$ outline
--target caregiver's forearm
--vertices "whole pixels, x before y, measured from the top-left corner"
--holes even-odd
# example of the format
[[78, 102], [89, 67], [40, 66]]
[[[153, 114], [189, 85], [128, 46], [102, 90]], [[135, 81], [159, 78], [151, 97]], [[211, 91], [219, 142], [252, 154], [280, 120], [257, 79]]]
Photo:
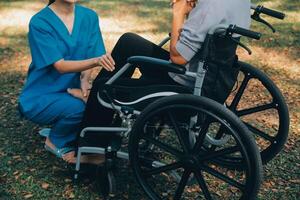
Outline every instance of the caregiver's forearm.
[[82, 72], [88, 70], [97, 66], [99, 66], [98, 61], [99, 63], [99, 58], [91, 58], [91, 59], [76, 61], [72, 61], [60, 60], [53, 64], [56, 69], [61, 73]]
[[170, 57], [172, 62], [178, 64], [183, 65], [187, 63], [187, 62], [179, 53], [176, 48], [176, 45], [179, 39], [181, 30], [185, 20], [185, 14], [180, 12], [173, 11], [172, 30], [171, 34], [170, 49]]

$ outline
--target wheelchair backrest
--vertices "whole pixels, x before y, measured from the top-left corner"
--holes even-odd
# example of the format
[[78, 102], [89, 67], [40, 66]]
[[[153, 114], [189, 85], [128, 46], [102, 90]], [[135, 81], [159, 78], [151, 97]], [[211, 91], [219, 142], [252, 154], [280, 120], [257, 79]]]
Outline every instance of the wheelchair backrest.
[[[223, 104], [229, 95], [236, 81], [239, 70], [237, 63], [238, 58], [236, 54], [237, 44], [236, 42], [232, 40], [231, 36], [227, 36], [218, 34], [209, 35], [208, 36], [203, 44], [203, 48], [197, 53], [193, 59], [190, 64], [195, 68], [202, 67], [200, 62], [204, 62], [204, 68], [207, 70], [205, 76], [201, 92], [201, 96], [207, 97], [219, 102], [219, 103]], [[234, 38], [235, 40], [239, 40], [239, 38]]]
[[[222, 36], [215, 34], [209, 42], [208, 49], [208, 55], [205, 61], [208, 67], [213, 64], [216, 64], [221, 65], [225, 67], [232, 67], [232, 66], [236, 61], [237, 57], [236, 55], [237, 43], [232, 40], [231, 37], [227, 36]], [[239, 38], [234, 39], [239, 41]]]

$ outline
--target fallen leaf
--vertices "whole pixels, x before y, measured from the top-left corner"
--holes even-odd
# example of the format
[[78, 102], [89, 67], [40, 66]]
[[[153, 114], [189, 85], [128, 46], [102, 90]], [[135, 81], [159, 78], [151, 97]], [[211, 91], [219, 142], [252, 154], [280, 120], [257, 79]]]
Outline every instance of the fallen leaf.
[[73, 199], [75, 198], [75, 194], [72, 192], [71, 192], [68, 197], [68, 198]]
[[13, 156], [13, 159], [20, 159], [21, 158], [18, 154], [17, 156]]
[[64, 179], [65, 182], [68, 183], [69, 183], [73, 181], [70, 179]]
[[42, 186], [40, 186], [44, 189], [48, 189], [50, 185], [47, 183], [42, 183]]
[[32, 198], [33, 196], [33, 194], [27, 194], [23, 197], [26, 199]]
[[289, 180], [289, 182], [297, 184], [300, 184], [300, 179], [296, 180], [298, 179], [294, 180]]

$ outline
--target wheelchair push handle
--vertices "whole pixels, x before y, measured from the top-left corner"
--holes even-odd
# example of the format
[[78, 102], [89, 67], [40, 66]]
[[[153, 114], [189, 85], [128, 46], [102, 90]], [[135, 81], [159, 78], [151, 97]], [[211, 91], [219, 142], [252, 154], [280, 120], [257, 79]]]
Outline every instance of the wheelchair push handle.
[[247, 37], [258, 40], [261, 38], [261, 33], [260, 33], [253, 31], [242, 28], [235, 25], [229, 25], [229, 27], [227, 29], [227, 34], [232, 35], [233, 33], [241, 35]]
[[267, 15], [271, 16], [275, 18], [283, 20], [285, 18], [285, 14], [278, 11], [277, 11], [263, 7], [262, 5], [261, 7], [259, 7], [261, 11], [261, 13], [263, 13]]
[[254, 12], [251, 16], [252, 19], [256, 21], [264, 24], [269, 27], [272, 31], [274, 33], [276, 32], [275, 28], [272, 25], [262, 18], [261, 18], [260, 14], [262, 13], [275, 18], [283, 20], [285, 18], [285, 14], [281, 12], [270, 9], [260, 5], [257, 6], [253, 4], [252, 3], [251, 7], [254, 11]]
[[251, 8], [255, 10], [255, 12], [259, 14], [262, 13], [275, 18], [283, 20], [285, 18], [285, 14], [281, 12], [267, 8], [261, 5], [255, 6], [257, 5], [252, 5]]

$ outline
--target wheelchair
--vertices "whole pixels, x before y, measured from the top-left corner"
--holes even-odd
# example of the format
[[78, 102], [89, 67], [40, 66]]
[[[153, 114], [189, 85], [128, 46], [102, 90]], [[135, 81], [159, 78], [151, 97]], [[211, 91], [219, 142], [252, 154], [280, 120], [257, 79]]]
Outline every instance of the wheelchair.
[[[264, 73], [247, 63], [235, 60], [230, 67], [237, 67], [238, 71], [234, 91], [227, 94], [219, 94], [219, 90], [212, 90], [210, 94], [204, 94], [205, 86], [205, 78], [212, 63], [218, 66], [228, 67], [228, 60], [217, 57], [229, 49], [234, 49], [229, 56], [235, 56], [236, 47], [240, 45], [250, 52], [248, 48], [232, 35], [237, 35], [259, 40], [262, 34], [232, 25], [221, 24], [210, 29], [203, 44], [201, 51], [197, 53], [197, 60], [198, 72], [187, 72], [185, 67], [171, 63], [167, 61], [149, 57], [139, 56], [130, 57], [127, 64], [120, 69], [113, 77], [106, 82], [103, 91], [98, 92], [98, 100], [101, 105], [114, 110], [118, 118], [122, 121], [121, 126], [113, 127], [88, 127], [82, 130], [79, 137], [83, 138], [90, 133], [103, 134], [110, 133], [119, 137], [127, 144], [127, 151], [118, 143], [103, 147], [82, 146], [78, 148], [76, 166], [74, 178], [78, 179], [80, 172], [80, 158], [82, 154], [89, 153], [104, 154], [106, 159], [105, 166], [107, 170], [105, 174], [108, 180], [107, 191], [103, 192], [105, 196], [113, 195], [116, 191], [116, 181], [113, 171], [116, 158], [129, 160], [132, 170], [137, 181], [149, 199], [255, 199], [260, 187], [263, 177], [263, 165], [276, 156], [282, 148], [287, 139], [289, 124], [289, 116], [287, 106], [282, 95], [277, 87]], [[150, 64], [173, 73], [194, 77], [196, 81], [193, 89], [180, 86], [158, 85], [142, 87], [134, 87], [114, 84], [129, 67], [136, 67], [144, 64]], [[240, 103], [244, 96], [250, 96], [257, 93], [258, 83], [265, 91], [261, 93], [269, 96], [253, 106], [247, 107]], [[283, 14], [263, 7], [253, 5], [254, 13], [252, 17], [255, 21], [266, 23], [260, 16], [261, 13], [283, 19]], [[268, 115], [277, 114], [278, 126], [269, 131], [269, 124], [250, 115], [266, 111]], [[119, 94], [128, 91], [134, 94], [129, 101], [125, 101]], [[247, 92], [247, 86], [253, 79], [257, 82]], [[170, 38], [168, 37], [159, 44], [163, 46]], [[215, 46], [216, 42], [223, 41], [222, 46]], [[247, 101], [256, 100], [256, 98]]]

